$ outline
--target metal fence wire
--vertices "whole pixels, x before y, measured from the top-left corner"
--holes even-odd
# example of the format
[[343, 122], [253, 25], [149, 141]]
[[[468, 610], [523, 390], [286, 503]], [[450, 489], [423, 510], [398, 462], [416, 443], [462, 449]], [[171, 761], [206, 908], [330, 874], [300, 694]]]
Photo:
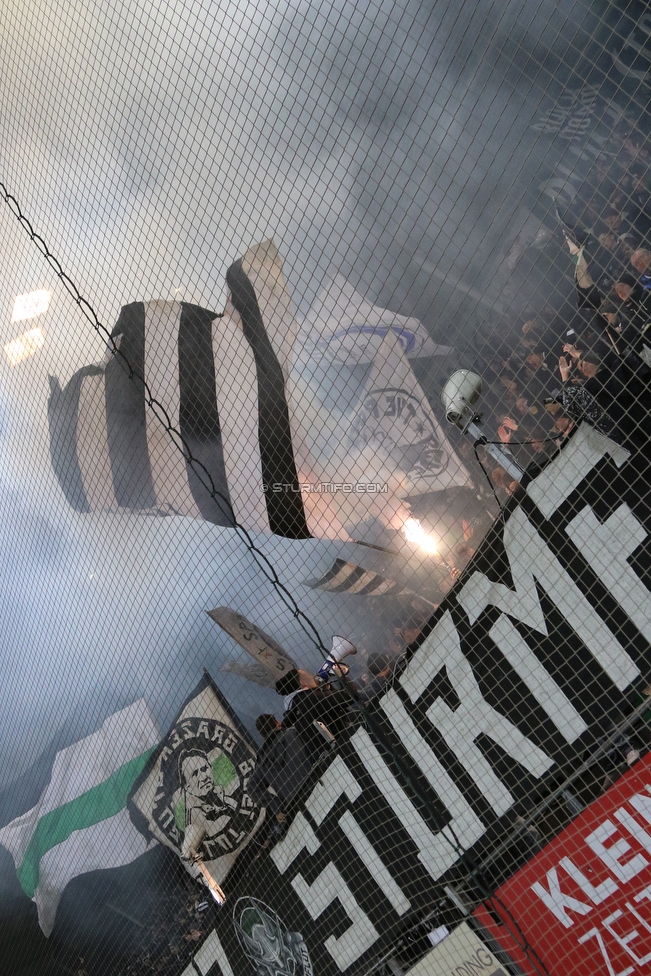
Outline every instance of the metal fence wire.
[[580, 0], [331, 3], [74, 3], [10, 0], [2, 10], [0, 182], [0, 521], [3, 706], [0, 721], [0, 972], [20, 976], [498, 976], [629, 976], [651, 972], [651, 334], [651, 17], [646, 4]]

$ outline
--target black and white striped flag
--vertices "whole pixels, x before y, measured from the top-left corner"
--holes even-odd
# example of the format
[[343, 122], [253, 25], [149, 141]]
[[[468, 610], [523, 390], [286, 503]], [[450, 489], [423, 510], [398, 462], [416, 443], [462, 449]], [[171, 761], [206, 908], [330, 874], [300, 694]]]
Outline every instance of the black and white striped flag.
[[298, 539], [313, 537], [350, 541], [349, 528], [375, 520], [394, 532], [401, 532], [410, 513], [404, 496], [467, 485], [468, 476], [439, 426], [393, 331], [382, 333], [370, 373], [352, 416], [338, 417], [317, 405], [320, 397], [330, 397], [340, 379], [329, 374], [329, 389], [300, 388], [296, 370], [290, 377], [297, 325], [277, 248], [270, 240], [252, 248], [226, 271], [230, 299], [223, 315], [189, 304], [165, 301], [136, 302], [123, 308], [112, 334], [120, 353], [76, 372], [63, 390], [53, 376], [48, 407], [52, 464], [69, 503], [80, 512], [127, 510], [152, 514], [177, 514]]
[[320, 578], [306, 581], [305, 585], [330, 592], [372, 597], [381, 596], [403, 596], [409, 598], [417, 598], [424, 603], [437, 607], [435, 603], [404, 587], [399, 583], [376, 572], [362, 568], [356, 564], [340, 559], [336, 559], [331, 568]]
[[[229, 526], [235, 521], [246, 527], [300, 539], [310, 536], [297, 475], [286, 386], [296, 326], [278, 252], [270, 240], [250, 250], [226, 272], [231, 299], [223, 316], [193, 305], [163, 301], [137, 302], [123, 308], [112, 336], [119, 337], [120, 354], [107, 363], [80, 369], [62, 390], [57, 379], [50, 377], [51, 395], [48, 406], [52, 464], [69, 503], [79, 511], [126, 509], [192, 516]], [[163, 407], [171, 427], [177, 428], [190, 455], [201, 464], [193, 467], [153, 411], [146, 408], [147, 393]], [[203, 482], [209, 482], [201, 467], [209, 472], [218, 494], [213, 498]], [[125, 361], [143, 378], [146, 386], [131, 377]], [[283, 486], [283, 491], [264, 490], [275, 483]]]

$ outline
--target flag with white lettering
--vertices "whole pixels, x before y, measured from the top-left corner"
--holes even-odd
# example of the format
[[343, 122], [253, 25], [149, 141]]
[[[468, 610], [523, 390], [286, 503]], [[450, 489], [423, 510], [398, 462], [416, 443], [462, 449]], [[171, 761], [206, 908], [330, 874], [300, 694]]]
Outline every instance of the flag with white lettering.
[[[569, 922], [568, 937], [580, 927], [587, 948], [573, 946], [595, 971], [605, 971], [595, 919], [616, 973], [628, 968], [627, 952], [606, 927], [614, 921], [611, 899], [626, 916], [630, 928], [613, 929], [624, 936], [647, 920], [649, 791], [644, 776], [650, 759], [637, 759], [643, 748], [634, 727], [606, 749], [607, 772], [595, 765], [595, 790], [601, 794], [606, 777], [633, 761], [633, 770], [582, 815], [590, 826], [571, 828], [538, 856], [549, 796], [557, 794], [560, 770], [576, 771], [613, 730], [614, 717], [628, 711], [634, 690], [647, 688], [651, 659], [651, 576], [648, 565], [648, 464], [589, 428], [580, 427], [491, 530], [468, 568], [405, 654], [405, 665], [369, 705], [370, 724], [354, 730], [305, 797], [285, 837], [257, 862], [256, 871], [234, 878], [229, 893], [234, 911], [220, 914], [216, 938], [206, 951], [226, 976], [260, 960], [265, 944], [262, 935], [275, 933], [278, 946], [297, 945], [312, 961], [316, 972], [362, 975], [396, 943], [409, 917], [422, 917], [434, 903], [453, 905], [448, 896], [462, 880], [464, 902], [477, 905], [511, 876], [518, 899], [523, 889], [516, 872], [529, 857], [526, 871], [528, 946], [522, 953], [522, 901], [508, 903], [499, 937], [510, 953], [519, 941], [517, 960], [525, 972], [536, 972], [531, 947], [559, 913]], [[537, 952], [554, 954], [555, 968], [565, 923], [558, 919], [558, 939], [542, 941]], [[571, 782], [558, 802], [575, 817], [580, 801]], [[520, 828], [540, 797], [539, 833]], [[629, 780], [639, 766], [634, 790]]]
[[[475, 913], [502, 947], [511, 952], [526, 941], [548, 973], [602, 974], [644, 972], [651, 958], [650, 932], [651, 902], [651, 863], [648, 856], [651, 849], [651, 754], [647, 754], [584, 810], [559, 834], [498, 889], [491, 916], [481, 906]], [[494, 924], [497, 919], [505, 920], [506, 924]]]
[[242, 851], [262, 824], [266, 812], [250, 796], [247, 789], [248, 778], [255, 765], [256, 749], [251, 739], [207, 673], [182, 706], [169, 731], [149, 760], [129, 795], [129, 811], [134, 824], [146, 836], [152, 836], [178, 853], [190, 874], [202, 877], [192, 860], [198, 855], [218, 885], [222, 882]]

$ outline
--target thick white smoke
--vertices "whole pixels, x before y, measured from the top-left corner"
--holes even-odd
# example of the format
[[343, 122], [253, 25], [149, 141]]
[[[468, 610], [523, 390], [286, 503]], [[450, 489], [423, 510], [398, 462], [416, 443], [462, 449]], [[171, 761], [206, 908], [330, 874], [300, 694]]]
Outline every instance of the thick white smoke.
[[[134, 300], [177, 297], [219, 310], [224, 304], [224, 269], [253, 243], [273, 236], [283, 256], [295, 299], [305, 312], [324, 280], [341, 271], [371, 300], [407, 315], [417, 313], [433, 332], [454, 326], [457, 347], [463, 347], [467, 303], [484, 299], [491, 286], [495, 241], [505, 235], [545, 150], [528, 127], [544, 94], [538, 65], [571, 49], [578, 22], [590, 30], [589, 8], [576, 0], [467, 4], [382, 0], [363, 9], [357, 4], [199, 2], [85, 2], [22, 0], [5, 8], [0, 153], [0, 177], [106, 325], [112, 327], [121, 305]], [[47, 437], [47, 372], [66, 380], [81, 365], [101, 358], [104, 347], [2, 203], [0, 302], [5, 342], [22, 330], [9, 322], [14, 295], [44, 287], [54, 292], [43, 326], [46, 342], [39, 354], [12, 369], [2, 362], [0, 541], [4, 568], [0, 588], [0, 628], [5, 696], [0, 722], [0, 784], [24, 770], [62, 723], [71, 719], [76, 733], [83, 734], [126, 700], [144, 693], [163, 724], [204, 665], [215, 667], [232, 649], [203, 614], [211, 605], [229, 603], [273, 633], [299, 661], [318, 665], [317, 655], [230, 531], [182, 520], [76, 516], [67, 509], [49, 466]], [[302, 580], [325, 571], [342, 546], [265, 540], [266, 549], [326, 638], [343, 624], [361, 633], [365, 627], [359, 603], [299, 587]], [[272, 707], [234, 677], [225, 679], [247, 715]]]

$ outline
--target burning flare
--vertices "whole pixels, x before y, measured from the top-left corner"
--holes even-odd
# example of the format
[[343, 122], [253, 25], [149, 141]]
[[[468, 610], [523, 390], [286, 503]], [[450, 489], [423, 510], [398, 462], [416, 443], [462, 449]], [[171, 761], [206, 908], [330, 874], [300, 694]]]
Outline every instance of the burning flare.
[[429, 554], [437, 554], [437, 543], [433, 536], [427, 534], [421, 525], [420, 520], [413, 518], [408, 518], [405, 522], [403, 528], [406, 540], [417, 545], [420, 548]]

